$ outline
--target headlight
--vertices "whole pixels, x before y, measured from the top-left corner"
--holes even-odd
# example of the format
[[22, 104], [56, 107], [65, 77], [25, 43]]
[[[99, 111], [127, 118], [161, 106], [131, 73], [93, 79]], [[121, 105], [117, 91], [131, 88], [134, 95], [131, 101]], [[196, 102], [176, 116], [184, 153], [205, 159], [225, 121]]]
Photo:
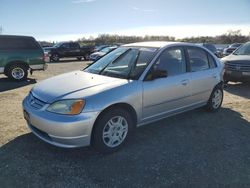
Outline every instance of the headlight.
[[80, 114], [85, 105], [85, 101], [80, 99], [81, 100], [63, 100], [55, 102], [48, 107], [47, 110], [47, 111], [60, 114], [71, 115], [75, 115]]

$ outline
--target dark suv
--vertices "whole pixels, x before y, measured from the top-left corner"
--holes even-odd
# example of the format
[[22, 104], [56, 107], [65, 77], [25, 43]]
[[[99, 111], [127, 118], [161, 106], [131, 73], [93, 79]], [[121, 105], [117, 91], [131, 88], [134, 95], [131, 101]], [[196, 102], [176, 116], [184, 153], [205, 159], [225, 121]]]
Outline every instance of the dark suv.
[[83, 46], [82, 48], [78, 42], [61, 42], [56, 44], [52, 47], [48, 47], [44, 48], [44, 51], [49, 54], [50, 58], [51, 61], [55, 61], [56, 62], [60, 60], [60, 58], [74, 57], [80, 60], [83, 58], [86, 60], [90, 59], [89, 58], [89, 55], [93, 52], [94, 48], [93, 46]]
[[31, 72], [37, 70], [45, 70], [47, 66], [46, 61], [46, 57], [40, 45], [39, 44], [33, 37], [21, 36], [0, 35], [0, 73], [2, 73], [14, 80], [20, 81], [26, 79], [28, 75], [28, 71], [30, 70]]

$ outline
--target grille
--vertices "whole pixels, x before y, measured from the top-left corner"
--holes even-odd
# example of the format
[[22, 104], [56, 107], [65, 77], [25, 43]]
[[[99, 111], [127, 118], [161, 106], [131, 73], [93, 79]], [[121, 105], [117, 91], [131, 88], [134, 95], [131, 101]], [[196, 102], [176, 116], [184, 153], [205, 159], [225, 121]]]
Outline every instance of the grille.
[[30, 106], [36, 109], [40, 109], [43, 108], [46, 103], [36, 98], [30, 93], [28, 99], [28, 103], [29, 101]]
[[250, 72], [250, 63], [242, 62], [243, 63], [238, 62], [236, 63], [226, 62], [225, 64], [225, 68], [228, 70], [236, 71], [245, 72]]

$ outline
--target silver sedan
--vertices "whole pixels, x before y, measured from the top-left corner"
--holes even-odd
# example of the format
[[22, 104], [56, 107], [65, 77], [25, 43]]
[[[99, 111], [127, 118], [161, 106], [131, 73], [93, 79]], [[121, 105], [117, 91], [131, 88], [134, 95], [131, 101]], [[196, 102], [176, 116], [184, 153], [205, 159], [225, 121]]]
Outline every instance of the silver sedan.
[[23, 106], [24, 116], [31, 131], [38, 137], [46, 142], [57, 146], [70, 148], [91, 145], [101, 152], [112, 152], [118, 149], [124, 144], [134, 128], [146, 124], [183, 112], [204, 106], [210, 111], [215, 111], [219, 109], [223, 100], [222, 78], [223, 70], [223, 66], [217, 58], [205, 48], [187, 43], [161, 42], [145, 42], [123, 45], [100, 59], [93, 64], [81, 71], [71, 72], [48, 79], [35, 85], [23, 102]]

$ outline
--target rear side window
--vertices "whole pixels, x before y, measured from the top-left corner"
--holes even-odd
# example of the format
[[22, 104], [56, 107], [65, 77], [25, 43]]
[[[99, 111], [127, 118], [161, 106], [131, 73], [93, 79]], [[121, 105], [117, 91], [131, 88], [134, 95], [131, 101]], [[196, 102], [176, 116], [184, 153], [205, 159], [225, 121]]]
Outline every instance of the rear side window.
[[208, 59], [207, 54], [204, 50], [197, 48], [191, 48], [187, 50], [189, 57], [190, 65], [192, 73], [193, 72], [195, 72], [209, 69], [209, 63]]
[[36, 41], [34, 39], [30, 38], [4, 38], [0, 39], [0, 50], [8, 50], [25, 49], [38, 49], [40, 48]]
[[79, 48], [78, 44], [76, 43], [70, 43], [70, 48], [75, 48], [73, 49]]
[[208, 57], [210, 68], [214, 68], [218, 66], [217, 65], [215, 60], [208, 52]]

